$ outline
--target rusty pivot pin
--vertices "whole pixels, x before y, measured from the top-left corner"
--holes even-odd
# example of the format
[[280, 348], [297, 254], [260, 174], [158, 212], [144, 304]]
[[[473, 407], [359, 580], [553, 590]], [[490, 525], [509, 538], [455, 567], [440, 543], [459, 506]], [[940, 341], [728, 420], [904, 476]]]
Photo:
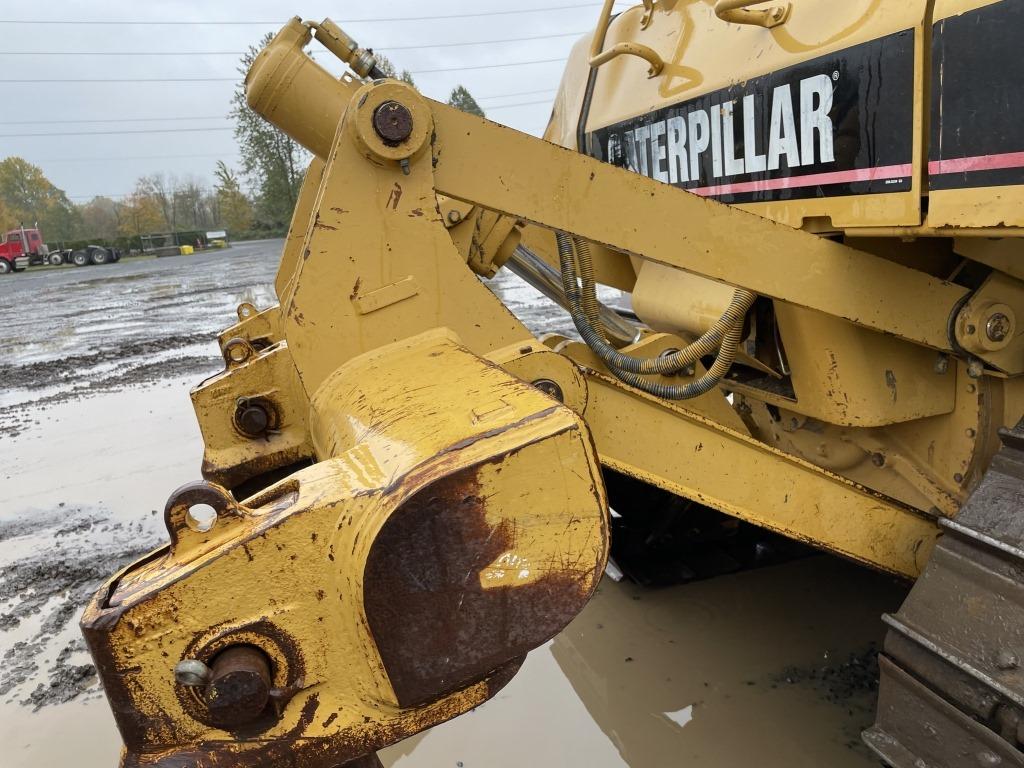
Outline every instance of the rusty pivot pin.
[[395, 146], [405, 141], [411, 136], [413, 128], [413, 119], [412, 114], [406, 106], [394, 100], [389, 100], [380, 104], [373, 113], [373, 127], [378, 136], [389, 146]]
[[228, 648], [216, 656], [211, 667], [196, 659], [184, 659], [175, 666], [175, 680], [182, 685], [202, 689], [202, 697], [211, 721], [220, 726], [239, 726], [257, 719], [265, 710], [273, 694], [269, 662], [264, 654], [256, 648], [241, 645]]

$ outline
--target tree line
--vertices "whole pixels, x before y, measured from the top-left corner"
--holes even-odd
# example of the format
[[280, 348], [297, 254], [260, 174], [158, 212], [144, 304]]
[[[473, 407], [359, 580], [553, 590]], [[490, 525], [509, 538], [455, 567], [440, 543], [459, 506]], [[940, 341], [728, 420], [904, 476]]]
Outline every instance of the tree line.
[[53, 243], [88, 240], [112, 243], [129, 241], [145, 234], [223, 229], [239, 234], [248, 234], [254, 226], [253, 203], [243, 191], [237, 175], [224, 162], [218, 162], [214, 171], [216, 182], [212, 188], [196, 178], [157, 174], [139, 177], [132, 192], [120, 201], [99, 195], [84, 203], [76, 204], [47, 178], [42, 169], [19, 157], [0, 159], [0, 232], [22, 227], [39, 227], [47, 240]]
[[[239, 148], [240, 163], [237, 170], [218, 160], [212, 186], [194, 177], [158, 173], [139, 177], [132, 192], [119, 201], [101, 195], [83, 203], [76, 203], [46, 178], [42, 169], [17, 156], [0, 160], [0, 231], [38, 225], [50, 243], [88, 241], [128, 244], [146, 234], [226, 229], [232, 238], [284, 234], [289, 224], [310, 155], [305, 149], [247, 107], [243, 86], [240, 82], [233, 96], [230, 114]], [[451, 93], [447, 104], [482, 117], [484, 112], [467, 89], [459, 84]], [[379, 56], [378, 65], [386, 75], [414, 85], [413, 76], [407, 71], [398, 72], [387, 58]], [[273, 37], [268, 34], [258, 46], [251, 46], [238, 65], [243, 78], [258, 53]]]

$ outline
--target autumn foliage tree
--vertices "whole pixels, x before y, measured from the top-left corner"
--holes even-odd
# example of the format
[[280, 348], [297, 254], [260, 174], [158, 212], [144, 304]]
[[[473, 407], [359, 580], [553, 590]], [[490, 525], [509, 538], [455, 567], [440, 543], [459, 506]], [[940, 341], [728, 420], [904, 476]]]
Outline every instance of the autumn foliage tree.
[[215, 172], [217, 180], [215, 190], [218, 213], [218, 218], [223, 228], [230, 233], [248, 231], [252, 228], [253, 210], [252, 205], [248, 198], [242, 191], [237, 175], [222, 161], [218, 161]]
[[38, 224], [49, 237], [56, 239], [72, 238], [80, 226], [80, 214], [63, 191], [52, 184], [40, 168], [19, 157], [8, 157], [0, 161], [0, 200], [3, 210], [3, 217], [0, 221], [0, 229], [4, 230], [20, 226], [32, 227]]

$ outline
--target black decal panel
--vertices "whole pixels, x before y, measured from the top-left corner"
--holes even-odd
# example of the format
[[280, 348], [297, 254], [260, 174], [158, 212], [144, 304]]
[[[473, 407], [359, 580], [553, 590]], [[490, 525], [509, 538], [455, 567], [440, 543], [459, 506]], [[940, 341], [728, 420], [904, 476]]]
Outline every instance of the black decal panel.
[[933, 28], [932, 59], [932, 93], [929, 162], [929, 187], [936, 190], [1024, 184], [1024, 58], [1021, 54], [1021, 40], [1024, 33], [1024, 3], [1019, 0], [1004, 0], [937, 22]]
[[779, 201], [835, 196], [909, 191], [912, 187], [914, 92], [914, 31], [907, 30], [752, 79], [746, 82], [590, 132], [587, 136], [587, 151], [591, 156], [727, 203]]

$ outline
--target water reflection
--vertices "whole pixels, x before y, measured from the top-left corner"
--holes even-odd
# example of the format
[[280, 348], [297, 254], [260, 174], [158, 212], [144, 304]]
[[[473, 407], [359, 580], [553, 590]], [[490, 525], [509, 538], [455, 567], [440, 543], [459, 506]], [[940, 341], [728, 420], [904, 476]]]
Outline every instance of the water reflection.
[[584, 612], [549, 645], [532, 653], [519, 676], [492, 701], [467, 715], [381, 753], [385, 765], [406, 768], [453, 766], [499, 768], [523, 765], [654, 768], [693, 764], [704, 768], [821, 766], [859, 768], [877, 765], [858, 741], [859, 731], [870, 722], [876, 693], [863, 675], [834, 688], [819, 684], [820, 671], [863, 651], [883, 635], [879, 615], [900, 605], [906, 585], [833, 558], [823, 556], [659, 591], [606, 580]]

